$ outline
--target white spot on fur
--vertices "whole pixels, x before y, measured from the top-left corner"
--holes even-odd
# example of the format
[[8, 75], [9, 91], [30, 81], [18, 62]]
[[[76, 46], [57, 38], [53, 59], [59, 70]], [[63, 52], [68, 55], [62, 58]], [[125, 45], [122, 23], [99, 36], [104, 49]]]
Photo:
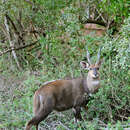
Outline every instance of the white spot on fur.
[[39, 95], [40, 99], [41, 104], [42, 103], [43, 97], [42, 95]]

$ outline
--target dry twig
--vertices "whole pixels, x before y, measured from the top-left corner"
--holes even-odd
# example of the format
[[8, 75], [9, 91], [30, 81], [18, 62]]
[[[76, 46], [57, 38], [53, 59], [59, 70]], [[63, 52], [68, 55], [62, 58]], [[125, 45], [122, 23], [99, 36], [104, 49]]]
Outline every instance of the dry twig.
[[18, 50], [26, 48], [36, 44], [38, 41], [36, 41], [30, 44], [26, 45], [16, 48], [14, 47], [10, 49], [8, 49], [0, 53], [0, 56], [2, 56], [2, 55], [12, 51], [14, 50], [18, 51]]

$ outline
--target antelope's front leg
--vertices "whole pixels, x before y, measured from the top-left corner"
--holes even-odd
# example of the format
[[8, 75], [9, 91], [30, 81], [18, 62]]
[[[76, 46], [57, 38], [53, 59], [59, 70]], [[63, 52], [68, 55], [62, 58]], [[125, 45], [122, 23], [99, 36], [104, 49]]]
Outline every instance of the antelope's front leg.
[[81, 110], [81, 107], [77, 106], [73, 108], [74, 118], [75, 116], [76, 122], [78, 121], [81, 121], [82, 119], [81, 112], [80, 114]]
[[83, 101], [81, 105], [84, 110], [87, 111], [88, 110], [88, 106], [86, 105], [90, 102], [89, 101], [93, 99], [94, 98], [92, 98], [89, 96], [84, 96]]

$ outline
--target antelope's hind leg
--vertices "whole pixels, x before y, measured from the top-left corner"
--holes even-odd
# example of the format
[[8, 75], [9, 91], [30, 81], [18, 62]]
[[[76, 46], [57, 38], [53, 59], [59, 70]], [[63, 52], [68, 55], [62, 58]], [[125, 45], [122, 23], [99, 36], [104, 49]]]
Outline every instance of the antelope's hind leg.
[[36, 126], [36, 130], [38, 130], [38, 124], [42, 121], [50, 114], [52, 110], [50, 109], [45, 111], [44, 110], [40, 111], [38, 115], [35, 116], [27, 123], [26, 130], [30, 130], [30, 129], [34, 124]]
[[36, 126], [36, 130], [38, 130], [38, 124], [46, 118], [52, 111], [54, 107], [54, 100], [51, 98], [47, 98], [45, 102], [42, 104], [40, 104], [40, 109], [38, 113], [35, 112], [36, 115], [27, 123], [26, 130], [30, 130], [30, 129], [34, 124]]

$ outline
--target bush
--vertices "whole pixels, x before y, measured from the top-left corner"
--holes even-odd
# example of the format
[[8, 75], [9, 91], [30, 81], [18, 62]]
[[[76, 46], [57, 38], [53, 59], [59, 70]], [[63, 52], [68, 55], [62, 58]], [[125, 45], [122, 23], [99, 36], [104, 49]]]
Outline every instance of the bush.
[[128, 39], [128, 33], [129, 29], [128, 26], [129, 20], [128, 18], [125, 22], [127, 23], [124, 25], [123, 26], [119, 33], [119, 35], [112, 39], [107, 39], [103, 46], [103, 53], [107, 54], [105, 55], [106, 59], [103, 64], [103, 67], [101, 71], [101, 75], [103, 80], [101, 89], [95, 96], [95, 100], [90, 103], [90, 110], [89, 108], [90, 113], [94, 113], [91, 116], [93, 117], [94, 115], [97, 116], [103, 121], [107, 123], [110, 122], [116, 123], [118, 120], [123, 121], [125, 121], [129, 119], [129, 109], [130, 101], [129, 103], [130, 98], [129, 96], [130, 84], [129, 65], [130, 60], [129, 59], [129, 52], [130, 48]]

